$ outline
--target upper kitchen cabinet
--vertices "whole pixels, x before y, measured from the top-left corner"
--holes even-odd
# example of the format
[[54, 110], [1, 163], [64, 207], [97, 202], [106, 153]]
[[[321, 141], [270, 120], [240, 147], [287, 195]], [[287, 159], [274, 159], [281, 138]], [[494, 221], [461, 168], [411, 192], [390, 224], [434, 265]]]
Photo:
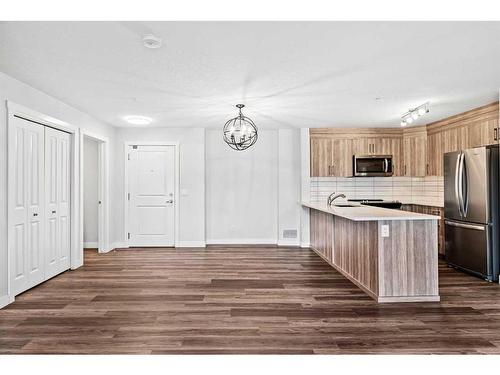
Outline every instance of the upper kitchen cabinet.
[[320, 136], [311, 136], [310, 145], [311, 148], [310, 153], [311, 157], [310, 168], [311, 177], [341, 177], [352, 176], [352, 157], [353, 153], [352, 146], [353, 143], [351, 139], [345, 138], [336, 138], [331, 136], [331, 134], [323, 134]]
[[427, 136], [426, 171], [426, 175], [431, 176], [443, 176], [443, 168], [442, 133], [440, 132], [436, 132], [434, 133], [428, 133]]
[[427, 170], [427, 175], [438, 176], [443, 176], [443, 154], [449, 152], [475, 147], [498, 143], [499, 133], [498, 134], [499, 102], [490, 104], [427, 125], [427, 161], [428, 165]]
[[499, 102], [493, 103], [462, 114], [462, 122], [466, 123], [468, 128], [468, 147], [476, 147], [498, 143], [500, 135], [499, 132]]
[[353, 141], [350, 139], [332, 139], [332, 145], [333, 159], [334, 161], [332, 169], [334, 176], [341, 177], [353, 176], [352, 165], [353, 145]]
[[421, 126], [417, 127], [409, 128], [403, 130], [403, 156], [402, 175], [407, 176], [426, 176], [427, 172], [427, 132], [425, 126]]
[[332, 140], [329, 138], [311, 138], [310, 143], [310, 160], [311, 162], [310, 167], [311, 177], [323, 177], [332, 176], [333, 155], [332, 150]]
[[492, 144], [499, 143], [500, 133], [499, 128], [499, 103], [495, 102], [424, 126], [402, 128], [328, 128], [310, 129], [311, 147], [311, 176], [316, 177], [334, 176], [338, 177], [352, 176], [352, 155], [393, 155], [394, 176], [418, 177], [423, 176], [443, 176], [443, 153]]
[[349, 177], [353, 175], [352, 166], [352, 158], [354, 154], [361, 155], [393, 155], [393, 159], [395, 175], [401, 175], [402, 155], [402, 137], [400, 129], [374, 128], [319, 128], [310, 130], [311, 177], [326, 177], [330, 176], [341, 177]]

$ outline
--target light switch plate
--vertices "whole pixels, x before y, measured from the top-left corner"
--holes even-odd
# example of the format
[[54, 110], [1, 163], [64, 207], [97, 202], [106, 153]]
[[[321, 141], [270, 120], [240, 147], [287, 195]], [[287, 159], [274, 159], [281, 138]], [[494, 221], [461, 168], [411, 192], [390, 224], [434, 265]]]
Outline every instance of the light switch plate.
[[389, 225], [381, 225], [381, 236], [384, 237], [389, 237]]

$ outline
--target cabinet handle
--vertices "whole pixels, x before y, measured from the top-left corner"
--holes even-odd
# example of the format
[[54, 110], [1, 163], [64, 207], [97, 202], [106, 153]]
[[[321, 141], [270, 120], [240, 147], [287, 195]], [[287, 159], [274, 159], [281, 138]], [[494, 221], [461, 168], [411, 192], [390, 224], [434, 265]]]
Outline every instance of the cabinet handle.
[[34, 213], [33, 215], [34, 217], [38, 216], [38, 213]]
[[407, 167], [408, 166], [404, 165], [404, 173], [405, 177], [407, 173]]
[[331, 175], [335, 175], [335, 167], [333, 164], [331, 167], [332, 170]]
[[52, 214], [53, 214], [57, 213], [56, 212], [54, 209], [52, 212], [51, 210]]
[[498, 138], [498, 128], [495, 128], [494, 131], [494, 140], [496, 141]]
[[430, 174], [429, 171], [429, 164], [426, 164], [426, 174], [429, 175]]

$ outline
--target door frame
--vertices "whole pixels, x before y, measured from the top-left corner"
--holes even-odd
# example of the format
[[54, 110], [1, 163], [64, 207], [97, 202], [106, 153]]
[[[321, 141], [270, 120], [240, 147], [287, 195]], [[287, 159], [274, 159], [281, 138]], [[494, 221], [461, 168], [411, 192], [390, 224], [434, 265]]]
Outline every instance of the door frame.
[[84, 203], [83, 193], [84, 195], [84, 170], [83, 166], [84, 160], [84, 139], [88, 138], [98, 143], [98, 200], [102, 202], [98, 207], [98, 253], [104, 253], [109, 252], [112, 248], [109, 241], [109, 138], [81, 129], [80, 132], [80, 180], [81, 184], [80, 195], [80, 250], [83, 254], [84, 243], [83, 241], [84, 211], [83, 207]]
[[179, 156], [180, 146], [180, 142], [155, 142], [133, 141], [126, 141], [124, 144], [124, 151], [123, 155], [124, 165], [124, 206], [124, 242], [125, 248], [129, 248], [129, 241], [128, 237], [129, 229], [129, 207], [128, 194], [129, 190], [128, 177], [128, 151], [129, 147], [134, 145], [141, 146], [170, 146], [174, 147], [174, 153], [175, 157], [174, 166], [174, 247], [179, 247], [179, 227], [180, 197], [179, 190], [180, 192], [180, 160]]
[[[71, 165], [70, 192], [71, 227], [70, 234], [70, 269], [75, 269], [83, 265], [83, 253], [79, 245], [80, 241], [79, 222], [80, 213], [79, 190], [80, 182], [79, 177], [79, 151], [80, 141], [79, 128], [73, 125], [7, 100], [6, 102], [7, 112], [7, 137], [13, 129], [12, 120], [14, 116], [18, 116], [26, 120], [40, 124], [40, 126], [46, 126], [69, 133], [70, 137], [70, 167]], [[12, 221], [12, 212], [8, 207], [7, 212], [7, 263], [8, 293], [10, 302], [14, 302], [14, 297], [11, 292], [11, 271], [10, 266], [12, 238], [9, 234], [9, 228]], [[10, 170], [8, 161], [11, 157], [13, 150], [10, 144], [7, 141], [7, 181], [10, 181], [13, 176], [14, 171]], [[7, 183], [7, 199], [9, 200], [13, 195], [11, 184]]]

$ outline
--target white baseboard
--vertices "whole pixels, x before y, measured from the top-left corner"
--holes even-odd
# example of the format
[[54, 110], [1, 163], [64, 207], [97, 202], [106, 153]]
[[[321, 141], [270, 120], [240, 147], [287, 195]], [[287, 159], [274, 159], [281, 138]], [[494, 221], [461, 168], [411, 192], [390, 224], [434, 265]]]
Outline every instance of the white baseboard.
[[98, 248], [98, 242], [83, 242], [83, 248]]
[[128, 244], [127, 244], [124, 242], [115, 242], [111, 244], [109, 248], [110, 248], [110, 251], [115, 249], [128, 248], [129, 248]]
[[180, 248], [184, 247], [191, 248], [189, 247], [200, 248], [204, 248], [206, 247], [206, 243], [203, 241], [180, 241], [174, 246]]
[[278, 243], [276, 239], [210, 239], [206, 241], [207, 246], [208, 245], [277, 245], [277, 242]]
[[14, 297], [10, 298], [12, 297], [9, 295], [5, 295], [0, 297], [0, 309], [4, 307], [13, 302], [14, 302]]
[[300, 247], [304, 248], [308, 248], [310, 247], [310, 243], [306, 242], [308, 243], [304, 242], [301, 242], [300, 245]]
[[296, 240], [279, 240], [278, 242], [278, 246], [285, 246], [283, 247], [290, 246], [296, 247], [300, 246], [300, 242]]
[[112, 244], [102, 251], [99, 252], [102, 254], [107, 253], [115, 249], [114, 245]]

